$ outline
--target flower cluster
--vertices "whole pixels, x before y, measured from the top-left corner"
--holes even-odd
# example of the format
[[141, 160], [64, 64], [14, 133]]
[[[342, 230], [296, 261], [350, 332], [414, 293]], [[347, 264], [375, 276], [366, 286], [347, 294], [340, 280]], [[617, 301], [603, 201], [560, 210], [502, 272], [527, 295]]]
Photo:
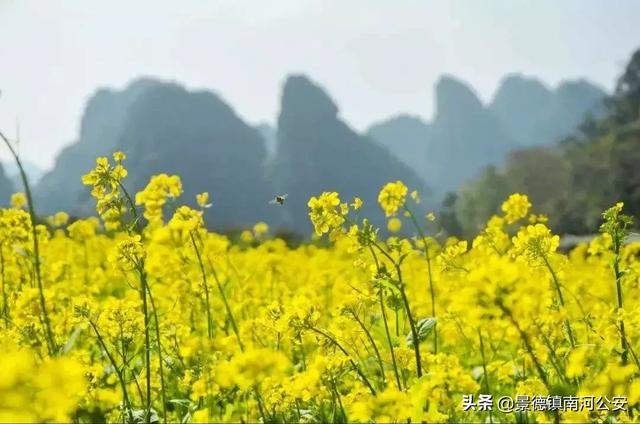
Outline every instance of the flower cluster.
[[[366, 217], [356, 221], [363, 200], [343, 202], [337, 192], [325, 192], [309, 200], [309, 215], [317, 236], [329, 234], [329, 241], [313, 239], [293, 248], [274, 236], [262, 221], [232, 237], [207, 231], [203, 210], [212, 205], [206, 192], [196, 197], [197, 207], [173, 204], [182, 191], [179, 177], [164, 174], [152, 177], [145, 189], [131, 197], [125, 188], [124, 154], [114, 154], [115, 164], [102, 157], [83, 181], [91, 186], [104, 227], [96, 217], [68, 222], [66, 214], [58, 214], [34, 228], [21, 195], [14, 196], [13, 207], [0, 210], [0, 422], [398, 422], [621, 422], [636, 419], [640, 405], [640, 275], [639, 244], [626, 244], [632, 223], [618, 204], [603, 214], [602, 236], [567, 253], [559, 250], [559, 239], [537, 214], [524, 194], [510, 196], [472, 242], [439, 238], [435, 214], [419, 221], [405, 202], [420, 199], [399, 181], [386, 184], [377, 196], [392, 231], [401, 231], [388, 238]], [[495, 395], [627, 396], [627, 411], [531, 411], [518, 414], [462, 409], [463, 395]]]
[[345, 221], [345, 215], [348, 210], [348, 206], [340, 201], [338, 193], [334, 192], [324, 192], [318, 197], [313, 197], [307, 202], [310, 209], [309, 216], [314, 227], [316, 234], [320, 236], [329, 232], [341, 226]]
[[82, 183], [92, 187], [91, 194], [97, 201], [96, 209], [104, 221], [106, 230], [116, 230], [120, 228], [123, 215], [126, 211], [125, 200], [122, 191], [122, 181], [127, 177], [128, 172], [121, 162], [127, 157], [121, 152], [116, 152], [112, 155], [116, 163], [112, 165], [107, 157], [100, 157], [96, 159], [96, 165], [94, 169], [82, 177]]
[[512, 194], [502, 205], [501, 209], [505, 214], [505, 219], [508, 224], [511, 224], [527, 216], [530, 208], [532, 206], [527, 196], [519, 193]]
[[69, 414], [76, 409], [86, 390], [87, 383], [84, 377], [84, 367], [80, 361], [69, 358], [60, 358], [50, 359], [40, 362], [33, 357], [22, 352], [15, 346], [4, 344], [0, 356], [0, 362], [2, 369], [2, 380], [0, 384], [0, 422], [6, 423], [13, 422], [68, 422]]
[[387, 217], [395, 215], [399, 209], [403, 207], [405, 203], [408, 190], [407, 186], [401, 181], [387, 183], [381, 190], [378, 197], [378, 201], [385, 213]]
[[144, 205], [144, 217], [156, 226], [162, 219], [163, 215], [163, 207], [169, 199], [174, 199], [180, 196], [182, 192], [182, 186], [180, 178], [175, 175], [160, 174], [153, 176], [148, 184], [143, 190], [136, 194], [135, 201], [137, 205]]
[[514, 254], [523, 256], [532, 263], [543, 261], [547, 260], [558, 249], [560, 240], [559, 236], [552, 234], [550, 229], [543, 224], [526, 225], [526, 227], [521, 228], [513, 239], [513, 250]]

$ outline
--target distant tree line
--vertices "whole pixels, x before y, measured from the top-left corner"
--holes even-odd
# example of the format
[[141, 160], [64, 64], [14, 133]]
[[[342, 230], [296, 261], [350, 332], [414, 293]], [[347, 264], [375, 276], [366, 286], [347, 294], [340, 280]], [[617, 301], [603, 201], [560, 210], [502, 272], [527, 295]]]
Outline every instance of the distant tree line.
[[569, 136], [556, 146], [524, 148], [510, 152], [504, 166], [492, 166], [485, 168], [479, 177], [465, 184], [458, 190], [447, 197], [443, 210], [448, 220], [445, 224], [449, 233], [466, 237], [472, 236], [492, 214], [498, 211], [501, 203], [509, 193], [520, 192], [529, 195], [537, 212], [547, 214], [550, 218], [550, 225], [558, 233], [582, 234], [596, 232], [601, 220], [601, 211], [619, 201], [625, 202], [625, 211], [640, 221], [640, 49], [632, 55], [624, 72], [618, 79], [615, 92], [604, 101], [605, 111], [599, 116], [590, 116]]

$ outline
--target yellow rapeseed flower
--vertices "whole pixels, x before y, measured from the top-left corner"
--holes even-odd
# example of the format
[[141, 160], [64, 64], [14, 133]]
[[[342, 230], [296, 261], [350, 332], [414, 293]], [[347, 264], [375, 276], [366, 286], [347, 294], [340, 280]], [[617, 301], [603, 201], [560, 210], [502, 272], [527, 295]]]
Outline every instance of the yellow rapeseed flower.
[[12, 208], [17, 208], [15, 209], [23, 208], [27, 203], [27, 199], [25, 194], [21, 192], [17, 192], [12, 194], [10, 203]]
[[400, 231], [402, 227], [402, 222], [399, 218], [395, 217], [393, 217], [388, 220], [387, 227], [390, 232], [396, 233]]
[[339, 209], [340, 201], [338, 193], [334, 192], [324, 192], [318, 197], [312, 197], [307, 204], [310, 210], [309, 215], [314, 226], [315, 232], [318, 236], [325, 234], [343, 224], [345, 220], [344, 213], [344, 208]]
[[387, 217], [395, 215], [400, 208], [404, 206], [408, 189], [402, 181], [397, 181], [388, 183], [380, 190], [378, 197], [378, 202], [385, 213]]
[[197, 204], [202, 208], [208, 208], [212, 206], [212, 205], [209, 201], [209, 193], [207, 192], [202, 192], [204, 193], [197, 194], [196, 197]]
[[527, 196], [523, 194], [516, 193], [511, 195], [502, 205], [501, 208], [505, 214], [505, 218], [508, 224], [511, 224], [527, 216], [531, 205]]
[[[41, 223], [33, 227], [29, 213], [22, 208], [0, 208], [0, 422], [144, 421], [148, 407], [150, 421], [235, 422], [478, 422], [510, 420], [513, 415], [462, 408], [471, 394], [476, 403], [479, 394], [545, 396], [606, 396], [610, 400], [627, 397], [626, 410], [535, 411], [517, 416], [530, 421], [624, 422], [635, 418], [640, 399], [637, 336], [640, 332], [640, 246], [627, 238], [634, 224], [618, 204], [604, 212], [600, 237], [567, 253], [559, 251], [559, 239], [539, 216], [531, 215], [529, 199], [519, 193], [508, 198], [500, 214], [492, 216], [470, 243], [432, 233], [428, 224], [424, 236], [410, 227], [393, 236], [381, 238], [375, 222], [362, 214], [362, 199], [342, 202], [337, 192], [325, 192], [308, 200], [309, 214], [317, 238], [328, 233], [330, 239], [296, 242], [268, 236], [269, 226], [261, 221], [232, 237], [207, 230], [204, 210], [209, 198], [202, 193], [193, 207], [177, 203], [182, 189], [178, 176], [159, 174], [135, 197], [144, 210], [132, 207], [125, 181], [124, 155], [100, 158], [82, 180], [90, 186], [100, 218], [77, 219], [66, 228], [53, 231]], [[414, 217], [405, 203], [409, 191], [401, 181], [385, 184], [378, 199], [390, 230], [399, 230], [402, 216]], [[62, 225], [67, 215], [55, 214], [50, 224]]]

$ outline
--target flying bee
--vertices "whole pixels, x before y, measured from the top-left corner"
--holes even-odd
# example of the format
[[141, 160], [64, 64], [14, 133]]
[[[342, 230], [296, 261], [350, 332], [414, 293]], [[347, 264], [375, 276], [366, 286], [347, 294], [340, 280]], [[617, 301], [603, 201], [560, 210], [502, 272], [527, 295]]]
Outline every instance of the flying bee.
[[283, 194], [281, 195], [276, 195], [275, 198], [269, 201], [270, 204], [278, 204], [283, 205], [285, 201], [285, 200], [288, 196], [288, 194]]

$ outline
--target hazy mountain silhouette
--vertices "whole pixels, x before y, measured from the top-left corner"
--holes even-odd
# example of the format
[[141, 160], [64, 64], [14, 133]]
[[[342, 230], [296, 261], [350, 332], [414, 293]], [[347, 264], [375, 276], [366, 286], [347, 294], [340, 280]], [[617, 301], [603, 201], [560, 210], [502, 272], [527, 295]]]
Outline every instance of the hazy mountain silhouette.
[[424, 180], [440, 194], [457, 188], [465, 181], [478, 175], [485, 165], [502, 165], [506, 154], [516, 148], [557, 143], [572, 132], [589, 114], [598, 115], [603, 113], [604, 91], [592, 84], [583, 80], [564, 82], [553, 91], [536, 79], [514, 74], [503, 79], [490, 105], [484, 106], [471, 87], [459, 80], [446, 75], [437, 82], [435, 92], [435, 114], [432, 122], [426, 122], [414, 117], [402, 115], [372, 125], [366, 133], [379, 144], [388, 148], [405, 163], [412, 167]]
[[596, 116], [603, 115], [606, 93], [600, 88], [584, 80], [562, 82], [553, 92], [538, 80], [520, 75], [509, 75], [503, 79], [489, 107], [496, 115], [515, 140], [523, 147], [553, 144], [558, 142], [573, 132], [584, 120], [589, 114]]
[[193, 204], [196, 193], [208, 191], [214, 206], [207, 211], [207, 222], [216, 229], [250, 225], [260, 220], [277, 223], [279, 213], [267, 204], [275, 192], [265, 176], [264, 164], [266, 153], [263, 140], [257, 130], [244, 123], [226, 103], [213, 93], [204, 91], [188, 91], [178, 84], [147, 80], [139, 80], [120, 93], [101, 89], [89, 102], [82, 121], [80, 140], [65, 149], [58, 157], [54, 169], [45, 176], [37, 188], [39, 209], [48, 212], [73, 206], [72, 212], [81, 215], [93, 214], [94, 203], [79, 180], [94, 165], [96, 156], [109, 155], [115, 150], [121, 150], [127, 154], [126, 167], [130, 170], [126, 183], [132, 193], [144, 188], [151, 176], [160, 173], [177, 174], [182, 178], [184, 193], [179, 202]]
[[464, 83], [452, 77], [444, 76], [436, 83], [436, 112], [431, 127], [432, 138], [428, 148], [429, 168], [426, 169], [427, 181], [431, 186], [436, 186], [441, 193], [457, 188], [462, 182], [475, 175], [483, 167], [490, 164], [498, 164], [503, 160], [504, 154], [514, 147], [514, 142], [495, 116], [485, 108], [474, 91]]
[[429, 166], [428, 147], [432, 141], [432, 135], [430, 125], [418, 117], [402, 114], [378, 123], [373, 124], [367, 131], [367, 136], [373, 139], [385, 147], [402, 161], [408, 165], [424, 178], [427, 178], [426, 170]]
[[257, 130], [262, 137], [264, 141], [268, 159], [274, 158], [277, 150], [277, 131], [274, 127], [267, 123], [261, 123], [256, 126]]
[[438, 195], [457, 188], [464, 181], [475, 176], [485, 165], [501, 163], [505, 153], [517, 146], [510, 135], [493, 113], [484, 106], [474, 91], [462, 81], [450, 76], [443, 76], [435, 85], [435, 114], [432, 122], [427, 123], [418, 118], [406, 116], [395, 117], [370, 127], [368, 134], [378, 143], [389, 148], [404, 162], [413, 168]]
[[176, 84], [162, 84], [147, 91], [134, 102], [123, 127], [118, 147], [129, 155], [128, 163], [131, 173], [128, 183], [135, 190], [143, 189], [151, 176], [160, 173], [177, 174], [182, 178], [184, 192], [181, 202], [194, 203], [195, 194], [205, 191], [210, 193], [213, 206], [207, 213], [207, 221], [213, 228], [225, 228], [250, 225], [261, 220], [266, 220], [273, 224], [279, 214], [267, 203], [275, 192], [266, 179], [264, 165], [266, 154], [264, 142], [258, 131], [241, 120], [228, 104], [213, 93], [206, 91], [189, 91]]
[[54, 167], [43, 175], [34, 189], [34, 195], [37, 207], [40, 212], [47, 214], [62, 210], [74, 213], [80, 212], [78, 208], [80, 200], [87, 198], [89, 190], [81, 184], [81, 178], [95, 163], [95, 158], [99, 156], [111, 155], [118, 143], [123, 125], [128, 115], [129, 108], [135, 99], [148, 88], [158, 85], [158, 81], [147, 79], [140, 79], [131, 84], [125, 89], [121, 91], [105, 89], [98, 90], [88, 101], [81, 119], [80, 131], [78, 140], [64, 148], [56, 158]]
[[[365, 136], [358, 134], [340, 119], [338, 107], [323, 90], [304, 76], [291, 76], [284, 85], [277, 130], [265, 123], [253, 127], [242, 121], [228, 104], [211, 92], [187, 90], [178, 84], [140, 78], [122, 90], [99, 90], [89, 100], [82, 118], [78, 140], [61, 151], [53, 168], [41, 178], [34, 191], [38, 209], [43, 215], [64, 209], [76, 215], [93, 214], [94, 203], [79, 180], [94, 165], [95, 157], [109, 155], [116, 149], [128, 154], [127, 167], [131, 170], [127, 183], [133, 192], [144, 187], [150, 176], [163, 172], [177, 174], [183, 179], [185, 194], [181, 201], [191, 203], [196, 193], [209, 191], [214, 205], [207, 213], [208, 224], [219, 229], [251, 225], [260, 219], [276, 225], [281, 223], [304, 235], [310, 231], [306, 204], [309, 197], [327, 190], [338, 190], [346, 201], [357, 194], [367, 202], [362, 216], [372, 216], [379, 225], [384, 221], [375, 200], [379, 189], [385, 182], [400, 179], [424, 194], [428, 185], [437, 196], [456, 189], [464, 182], [479, 174], [485, 165], [500, 165], [507, 152], [524, 145], [551, 143], [567, 132], [589, 112], [597, 113], [603, 92], [585, 81], [563, 83], [554, 91], [533, 79], [512, 75], [505, 79], [490, 106], [484, 106], [470, 86], [450, 76], [443, 77], [436, 83], [434, 119], [428, 123], [414, 116], [400, 115], [372, 126]], [[268, 200], [280, 193], [290, 194], [283, 207], [269, 205]]]
[[554, 105], [554, 93], [538, 79], [526, 77], [518, 74], [513, 74], [505, 77], [501, 82], [491, 103], [490, 108], [516, 141], [522, 146], [548, 143], [547, 139], [535, 141], [534, 136], [539, 131], [538, 127], [542, 124], [541, 119]]
[[376, 200], [379, 189], [387, 182], [401, 179], [410, 187], [426, 193], [417, 174], [390, 153], [387, 149], [356, 133], [338, 117], [338, 107], [324, 90], [304, 76], [298, 75], [289, 77], [284, 85], [278, 122], [278, 148], [273, 170], [276, 187], [289, 195], [283, 209], [286, 214], [285, 225], [304, 234], [309, 234], [311, 227], [308, 218], [308, 198], [324, 191], [338, 191], [344, 201], [351, 201], [356, 194], [364, 200], [365, 205], [361, 214], [380, 224], [383, 216]]

